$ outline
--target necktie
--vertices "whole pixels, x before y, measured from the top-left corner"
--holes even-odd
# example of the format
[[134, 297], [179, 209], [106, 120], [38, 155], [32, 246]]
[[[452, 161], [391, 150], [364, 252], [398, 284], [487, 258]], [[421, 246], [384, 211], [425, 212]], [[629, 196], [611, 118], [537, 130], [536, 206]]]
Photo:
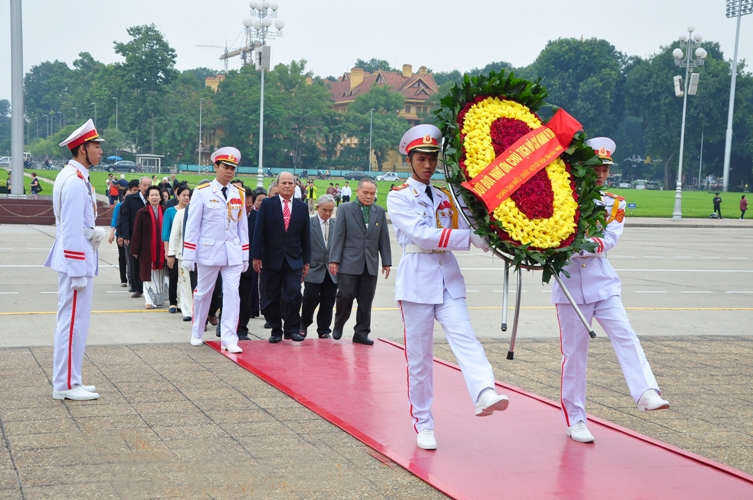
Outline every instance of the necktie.
[[328, 221], [323, 221], [324, 227], [324, 237], [325, 245], [328, 241], [329, 225], [329, 221], [327, 220]]
[[284, 219], [284, 223], [285, 231], [289, 230], [288, 229], [291, 216], [291, 213], [289, 205], [289, 200], [285, 199], [284, 200], [283, 215]]
[[223, 187], [221, 190], [224, 197], [227, 201], [227, 187]]
[[433, 195], [432, 190], [430, 185], [427, 185], [425, 191], [425, 192], [427, 195], [432, 201], [433, 203]]

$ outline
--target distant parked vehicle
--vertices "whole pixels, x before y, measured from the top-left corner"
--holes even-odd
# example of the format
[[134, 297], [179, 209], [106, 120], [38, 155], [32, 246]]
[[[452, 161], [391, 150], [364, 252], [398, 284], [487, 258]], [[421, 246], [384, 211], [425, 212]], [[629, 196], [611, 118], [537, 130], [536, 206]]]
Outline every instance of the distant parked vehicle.
[[0, 165], [10, 165], [11, 159], [10, 157], [0, 157]]
[[109, 172], [128, 172], [132, 173], [136, 172], [140, 169], [134, 162], [126, 160], [121, 160], [109, 165], [105, 165], [104, 169]]
[[392, 182], [396, 182], [400, 180], [400, 179], [399, 175], [395, 172], [388, 172], [376, 177], [376, 180], [379, 181]]
[[364, 172], [360, 171], [353, 171], [347, 173], [343, 176], [345, 180], [359, 180], [365, 178], [371, 178], [371, 176]]
[[626, 181], [621, 181], [618, 187], [621, 188], [631, 188], [631, 186], [630, 182]]

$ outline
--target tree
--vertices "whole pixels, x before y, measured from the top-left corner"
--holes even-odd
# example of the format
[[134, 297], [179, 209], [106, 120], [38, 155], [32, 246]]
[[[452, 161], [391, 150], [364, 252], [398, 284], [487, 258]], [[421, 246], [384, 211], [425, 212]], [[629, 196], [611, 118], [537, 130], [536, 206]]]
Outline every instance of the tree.
[[398, 71], [391, 67], [388, 61], [374, 58], [370, 59], [369, 61], [365, 61], [359, 58], [355, 61], [354, 67], [363, 69], [365, 71], [363, 72], [374, 73], [379, 70], [384, 71]]
[[381, 171], [386, 160], [391, 151], [394, 151], [396, 146], [408, 127], [408, 122], [398, 114], [404, 104], [404, 97], [399, 92], [395, 92], [388, 85], [375, 85], [367, 92], [359, 96], [348, 108], [346, 115], [348, 135], [359, 139], [359, 145], [367, 148], [369, 143], [370, 115], [370, 110], [374, 108], [373, 119], [373, 127], [371, 141], [373, 154], [377, 163], [377, 169]]
[[176, 53], [153, 24], [127, 28], [128, 35], [132, 37], [131, 41], [124, 43], [114, 42], [115, 52], [125, 58], [125, 62], [119, 66], [127, 89], [127, 112], [125, 116], [138, 148], [147, 143], [151, 154], [155, 152], [157, 119], [163, 115], [162, 101], [168, 86], [179, 75], [175, 68]]

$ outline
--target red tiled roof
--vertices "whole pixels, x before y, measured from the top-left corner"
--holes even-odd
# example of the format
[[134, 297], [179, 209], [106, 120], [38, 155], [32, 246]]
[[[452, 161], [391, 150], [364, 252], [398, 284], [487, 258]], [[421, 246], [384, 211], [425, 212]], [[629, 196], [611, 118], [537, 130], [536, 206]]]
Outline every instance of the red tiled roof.
[[364, 73], [363, 80], [360, 84], [351, 90], [350, 86], [351, 80], [351, 73], [346, 73], [335, 81], [328, 81], [327, 85], [335, 103], [343, 103], [355, 100], [358, 96], [367, 92], [376, 84], [378, 79], [391, 87], [394, 91], [399, 92], [407, 99], [416, 100], [426, 100], [437, 91], [438, 87], [431, 73], [413, 73], [411, 77], [404, 77], [402, 72], [379, 71], [375, 73]]

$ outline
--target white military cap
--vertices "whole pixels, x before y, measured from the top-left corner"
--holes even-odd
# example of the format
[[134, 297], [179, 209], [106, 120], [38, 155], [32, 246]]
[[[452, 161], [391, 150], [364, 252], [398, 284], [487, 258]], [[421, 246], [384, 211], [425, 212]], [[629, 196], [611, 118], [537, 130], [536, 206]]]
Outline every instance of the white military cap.
[[104, 139], [100, 138], [93, 123], [92, 119], [88, 119], [84, 124], [73, 132], [71, 134], [68, 138], [59, 144], [60, 147], [67, 146], [71, 150], [80, 145], [86, 142], [92, 141], [97, 142], [104, 142]]
[[613, 164], [612, 157], [613, 153], [615, 152], [616, 146], [615, 142], [611, 139], [606, 137], [596, 137], [586, 141], [586, 145], [594, 149], [594, 152], [602, 159], [602, 164], [606, 164], [608, 165]]
[[237, 167], [237, 165], [241, 160], [241, 154], [239, 150], [233, 147], [223, 147], [212, 153], [211, 158], [213, 163], [221, 162], [226, 164], [230, 166]]
[[442, 136], [441, 132], [436, 126], [428, 124], [421, 124], [409, 129], [402, 138], [399, 145], [399, 150], [401, 154], [407, 154], [411, 151], [416, 151], [434, 153], [439, 152]]

